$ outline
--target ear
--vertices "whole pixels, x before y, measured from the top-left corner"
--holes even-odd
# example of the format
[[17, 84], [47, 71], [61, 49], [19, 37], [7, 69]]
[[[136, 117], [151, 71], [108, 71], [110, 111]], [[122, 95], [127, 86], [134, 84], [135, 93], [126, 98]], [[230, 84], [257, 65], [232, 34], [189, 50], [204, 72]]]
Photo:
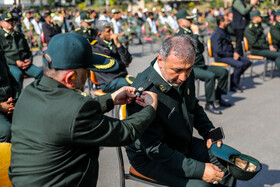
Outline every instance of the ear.
[[73, 70], [68, 70], [68, 71], [64, 76], [63, 80], [64, 84], [67, 88], [73, 89], [74, 88], [74, 84], [76, 77], [76, 72]]
[[158, 65], [160, 69], [164, 66], [163, 65], [164, 61], [162, 57], [158, 54], [157, 57]]
[[101, 37], [99, 38], [103, 39], [102, 36], [103, 38], [103, 34], [100, 32], [97, 33], [98, 37]]

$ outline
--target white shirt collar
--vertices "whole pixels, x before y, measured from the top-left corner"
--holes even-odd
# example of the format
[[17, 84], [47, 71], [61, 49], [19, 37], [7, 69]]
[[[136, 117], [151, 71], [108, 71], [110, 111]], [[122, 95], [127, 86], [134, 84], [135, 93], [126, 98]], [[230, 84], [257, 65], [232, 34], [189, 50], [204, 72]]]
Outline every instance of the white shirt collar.
[[155, 65], [154, 63], [153, 67], [158, 74], [163, 78], [163, 80], [171, 86], [174, 86], [172, 84], [167, 81], [166, 80], [163, 76], [161, 72], [158, 64], [158, 60], [156, 60]]

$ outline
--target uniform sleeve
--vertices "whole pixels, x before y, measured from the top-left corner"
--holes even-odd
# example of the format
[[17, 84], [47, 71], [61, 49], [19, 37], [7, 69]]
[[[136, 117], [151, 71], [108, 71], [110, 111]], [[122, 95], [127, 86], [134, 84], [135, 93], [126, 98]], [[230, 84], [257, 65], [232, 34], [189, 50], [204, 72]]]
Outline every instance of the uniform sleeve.
[[269, 49], [268, 44], [263, 42], [261, 39], [260, 41], [258, 37], [256, 37], [257, 34], [251, 29], [247, 26], [247, 28], [245, 30], [244, 35], [247, 39], [250, 47], [256, 49]]
[[150, 124], [155, 117], [155, 111], [151, 105], [147, 106], [137, 113], [129, 117], [124, 120], [120, 120], [116, 119], [106, 116], [101, 113], [101, 109], [100, 102], [92, 101], [88, 101], [82, 106], [73, 123], [72, 136], [72, 140], [73, 144], [81, 145], [104, 146], [120, 146], [129, 145], [139, 137]]
[[[145, 151], [146, 156], [153, 161], [160, 164], [171, 172], [178, 176], [189, 178], [194, 178], [201, 179], [203, 175], [205, 168], [205, 164], [196, 160], [187, 157], [183, 154], [178, 151], [171, 148], [164, 142], [164, 132], [157, 118], [152, 123], [152, 127], [147, 129], [144, 133], [139, 139], [141, 145], [141, 149]], [[128, 106], [128, 113], [134, 113], [138, 111], [139, 107], [135, 105]]]
[[121, 61], [126, 65], [126, 66], [130, 64], [132, 60], [132, 56], [131, 55], [127, 49], [121, 45], [121, 47], [117, 48], [118, 53], [120, 56]]
[[280, 40], [280, 34], [278, 33], [280, 33], [278, 28], [276, 27], [278, 26], [272, 26], [270, 30], [271, 36], [273, 40], [272, 39], [274, 45], [275, 44], [279, 44]]
[[244, 15], [248, 14], [251, 10], [253, 6], [251, 3], [249, 6], [245, 7], [244, 6], [241, 1], [242, 0], [236, 0], [233, 4], [233, 6], [240, 14], [244, 16]]

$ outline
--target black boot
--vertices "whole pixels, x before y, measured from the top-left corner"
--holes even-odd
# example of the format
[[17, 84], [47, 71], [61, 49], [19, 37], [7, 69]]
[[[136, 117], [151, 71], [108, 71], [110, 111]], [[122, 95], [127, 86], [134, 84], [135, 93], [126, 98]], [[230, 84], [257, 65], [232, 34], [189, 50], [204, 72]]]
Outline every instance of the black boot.
[[214, 102], [207, 102], [205, 106], [205, 110], [210, 112], [214, 114], [222, 114], [222, 112], [220, 110], [216, 109], [216, 108], [213, 103]]

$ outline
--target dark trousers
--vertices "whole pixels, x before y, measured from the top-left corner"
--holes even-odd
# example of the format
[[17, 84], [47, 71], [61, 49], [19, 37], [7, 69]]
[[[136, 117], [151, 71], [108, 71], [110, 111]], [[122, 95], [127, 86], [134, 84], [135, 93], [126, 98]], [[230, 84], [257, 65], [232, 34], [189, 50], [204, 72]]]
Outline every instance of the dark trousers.
[[233, 74], [231, 82], [231, 86], [239, 86], [240, 80], [241, 75], [249, 68], [252, 63], [246, 57], [240, 56], [241, 57], [237, 60], [232, 59], [234, 58], [223, 58], [219, 59], [219, 62], [223, 62], [230, 65], [231, 66], [235, 68]]
[[237, 53], [241, 56], [243, 56], [242, 42], [243, 40], [244, 34], [244, 30], [246, 29], [236, 29], [234, 30], [236, 37], [236, 49]]
[[275, 63], [279, 71], [280, 71], [280, 52], [278, 52], [267, 50], [251, 50], [251, 54], [256, 55], [258, 55], [266, 57], [267, 59], [275, 61]]
[[[141, 159], [135, 159], [131, 162], [133, 166], [137, 171], [145, 176], [153, 179], [161, 183], [169, 186], [180, 187], [201, 187], [216, 186], [218, 185], [213, 185], [206, 182], [200, 179], [190, 179], [178, 176], [174, 173], [170, 172], [167, 168], [162, 165], [157, 163], [156, 161], [152, 161], [147, 158]], [[219, 186], [236, 186], [236, 181], [229, 173], [226, 167], [219, 162], [218, 159], [211, 154], [206, 147], [206, 143], [201, 139], [193, 137], [192, 145], [191, 146], [189, 155], [185, 156], [205, 163], [212, 163], [218, 167], [226, 173], [223, 179], [219, 184]], [[177, 167], [182, 167], [181, 165]]]
[[0, 142], [10, 142], [11, 132], [11, 116], [0, 112]]
[[22, 88], [24, 75], [25, 74], [31, 77], [33, 77], [37, 79], [42, 77], [43, 75], [43, 69], [32, 64], [28, 69], [24, 70], [23, 70], [18, 67], [14, 65], [9, 65], [9, 67], [10, 71], [16, 80], [20, 85], [21, 89]]
[[[195, 78], [199, 79], [200, 80], [205, 81], [205, 89], [206, 101], [209, 102], [214, 102], [217, 98], [218, 100], [220, 99], [222, 94], [226, 94], [227, 92], [227, 86], [228, 82], [227, 80], [228, 72], [225, 68], [212, 66], [205, 66], [202, 68], [194, 67], [193, 70], [194, 70]], [[215, 91], [215, 82], [216, 78], [218, 81], [217, 86]]]

